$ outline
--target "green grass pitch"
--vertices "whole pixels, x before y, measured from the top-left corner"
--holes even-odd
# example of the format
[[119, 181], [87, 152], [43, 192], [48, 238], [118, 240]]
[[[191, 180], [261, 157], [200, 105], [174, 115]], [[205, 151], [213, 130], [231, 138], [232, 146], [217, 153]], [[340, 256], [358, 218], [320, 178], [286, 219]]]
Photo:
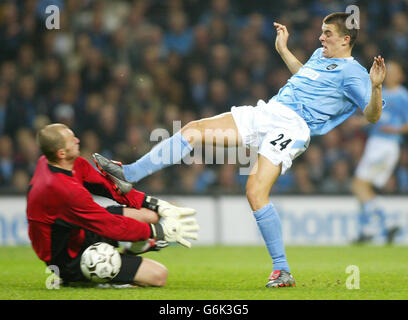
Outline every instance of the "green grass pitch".
[[[46, 281], [50, 274], [45, 273], [45, 264], [39, 261], [30, 247], [0, 247], [0, 300], [80, 300], [89, 299], [106, 300], [115, 299], [138, 300], [274, 300], [278, 299], [315, 300], [335, 300], [339, 299], [354, 300], [362, 299], [367, 300], [406, 300], [408, 296], [408, 247], [353, 246], [335, 247], [287, 247], [286, 251], [292, 272], [297, 282], [297, 287], [268, 289], [264, 286], [271, 270], [271, 263], [265, 247], [242, 246], [228, 247], [224, 246], [204, 247], [197, 246], [190, 249], [177, 246], [171, 246], [159, 252], [152, 252], [144, 255], [166, 265], [169, 271], [167, 286], [160, 288], [98, 289], [94, 288], [72, 288], [62, 287], [52, 290], [46, 289]], [[359, 267], [359, 289], [350, 289], [346, 288], [347, 278], [353, 275], [345, 272], [349, 264]], [[351, 280], [352, 286], [357, 284]]]

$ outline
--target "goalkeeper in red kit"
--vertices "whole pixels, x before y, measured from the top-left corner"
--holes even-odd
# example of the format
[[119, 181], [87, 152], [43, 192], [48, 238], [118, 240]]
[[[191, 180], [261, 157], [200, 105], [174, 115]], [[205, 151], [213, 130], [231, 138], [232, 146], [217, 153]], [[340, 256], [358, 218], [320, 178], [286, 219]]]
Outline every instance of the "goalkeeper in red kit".
[[[147, 240], [146, 248], [159, 250], [170, 242], [177, 242], [190, 248], [191, 244], [186, 238], [197, 239], [198, 223], [190, 216], [196, 213], [194, 209], [176, 207], [165, 201], [146, 196], [143, 192], [132, 189], [124, 195], [117, 192], [117, 185], [120, 181], [113, 182], [95, 170], [88, 161], [80, 157], [79, 140], [69, 128], [62, 124], [50, 124], [37, 133], [38, 144], [44, 155], [39, 159], [27, 193], [27, 207], [28, 233], [34, 250], [40, 259], [49, 265], [58, 266], [60, 278], [66, 283], [88, 281], [80, 270], [80, 259], [84, 249], [97, 242], [106, 242], [118, 248], [118, 241], [138, 243], [142, 240]], [[126, 283], [147, 286], [163, 286], [167, 279], [167, 269], [161, 264], [153, 260], [141, 257], [128, 250], [121, 254], [122, 266], [117, 276], [110, 281], [114, 283]], [[104, 208], [93, 200], [91, 193], [95, 195], [107, 197], [116, 201], [121, 205]]]

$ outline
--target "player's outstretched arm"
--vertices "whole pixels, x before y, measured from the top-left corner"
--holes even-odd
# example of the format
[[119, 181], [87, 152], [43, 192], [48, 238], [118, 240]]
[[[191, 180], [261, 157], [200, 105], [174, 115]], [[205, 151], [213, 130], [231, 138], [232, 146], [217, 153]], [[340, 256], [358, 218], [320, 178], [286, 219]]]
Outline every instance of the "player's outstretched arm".
[[384, 60], [381, 56], [377, 56], [379, 57], [374, 57], [374, 61], [372, 66], [370, 70], [370, 77], [372, 88], [371, 97], [369, 103], [364, 110], [364, 115], [367, 120], [372, 123], [376, 123], [380, 118], [382, 110], [382, 84], [384, 80], [386, 72], [386, 68]]
[[303, 65], [290, 51], [287, 47], [287, 43], [289, 35], [286, 26], [278, 23], [274, 22], [274, 26], [276, 27], [277, 34], [275, 42], [275, 47], [278, 52], [292, 74], [296, 74]]

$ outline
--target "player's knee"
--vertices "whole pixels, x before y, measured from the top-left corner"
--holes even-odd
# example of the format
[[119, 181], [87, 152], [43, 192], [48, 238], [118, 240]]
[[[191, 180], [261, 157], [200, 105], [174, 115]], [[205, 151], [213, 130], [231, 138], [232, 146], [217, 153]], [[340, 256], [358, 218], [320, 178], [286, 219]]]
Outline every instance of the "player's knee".
[[247, 184], [246, 189], [246, 196], [249, 203], [253, 211], [260, 209], [268, 203], [268, 191], [263, 188], [263, 187], [256, 184]]
[[368, 184], [368, 183], [356, 177], [354, 177], [351, 184], [351, 188], [352, 192], [356, 193], [367, 190]]
[[144, 286], [148, 286], [163, 287], [166, 283], [168, 275], [168, 272], [166, 267], [160, 263], [156, 261], [147, 258], [143, 258], [142, 262], [138, 270], [135, 275], [134, 282], [139, 285]]
[[168, 276], [168, 269], [163, 266], [159, 267], [154, 271], [153, 282], [152, 280], [152, 285], [158, 287], [162, 287], [166, 284]]

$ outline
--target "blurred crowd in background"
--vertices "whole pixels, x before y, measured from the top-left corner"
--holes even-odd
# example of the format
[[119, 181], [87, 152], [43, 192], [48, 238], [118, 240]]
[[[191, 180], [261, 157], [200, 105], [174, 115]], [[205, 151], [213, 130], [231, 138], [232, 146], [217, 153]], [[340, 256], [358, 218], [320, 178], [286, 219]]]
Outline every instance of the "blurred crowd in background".
[[[118, 0], [114, 1], [68, 0], [0, 1], [0, 194], [25, 192], [40, 153], [35, 142], [35, 132], [50, 122], [66, 123], [79, 138], [82, 155], [89, 160], [92, 153], [98, 152], [109, 158], [129, 163], [144, 155], [156, 142], [151, 140], [151, 131], [162, 127], [172, 134], [174, 121], [181, 121], [181, 126], [193, 120], [229, 111], [231, 106], [254, 105], [260, 99], [268, 101], [291, 75], [274, 48], [275, 34], [274, 21], [286, 24], [290, 34], [288, 46], [301, 62], [305, 62], [319, 45], [322, 18], [333, 11], [345, 11], [347, 4], [357, 4], [360, 10], [360, 34], [352, 54], [368, 71], [375, 55], [381, 54], [385, 59], [396, 58], [405, 60], [404, 71], [408, 72], [408, 1], [392, 0], [353, 1], [247, 0]], [[310, 194], [317, 193], [346, 194], [350, 193], [350, 181], [363, 150], [367, 132], [352, 121], [347, 121], [327, 135], [313, 138], [309, 148], [294, 164], [290, 171], [279, 178], [272, 192]], [[195, 164], [190, 166], [181, 164], [165, 169], [141, 181], [136, 188], [153, 194], [168, 193], [235, 193], [244, 194], [246, 177], [239, 174], [239, 165], [226, 164], [214, 165]], [[408, 192], [408, 151], [404, 145], [399, 165], [383, 192], [392, 194]], [[60, 30], [46, 29], [46, 7], [53, 4], [60, 8]]]

